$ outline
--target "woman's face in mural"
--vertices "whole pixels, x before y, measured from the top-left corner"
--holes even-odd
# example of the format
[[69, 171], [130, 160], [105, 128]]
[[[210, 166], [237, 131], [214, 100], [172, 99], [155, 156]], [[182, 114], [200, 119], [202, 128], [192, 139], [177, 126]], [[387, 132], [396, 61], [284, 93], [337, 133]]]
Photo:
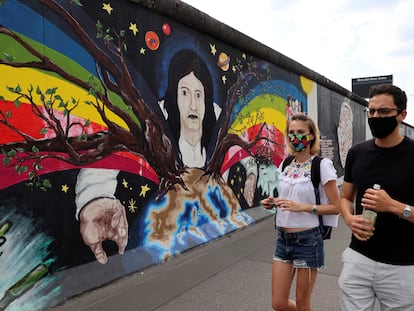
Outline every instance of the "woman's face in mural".
[[178, 83], [178, 91], [177, 98], [178, 108], [180, 115], [180, 119], [181, 131], [183, 132], [192, 131], [190, 132], [198, 131], [201, 135], [202, 128], [202, 124], [205, 112], [205, 98], [204, 87], [200, 80], [192, 72], [180, 79]]

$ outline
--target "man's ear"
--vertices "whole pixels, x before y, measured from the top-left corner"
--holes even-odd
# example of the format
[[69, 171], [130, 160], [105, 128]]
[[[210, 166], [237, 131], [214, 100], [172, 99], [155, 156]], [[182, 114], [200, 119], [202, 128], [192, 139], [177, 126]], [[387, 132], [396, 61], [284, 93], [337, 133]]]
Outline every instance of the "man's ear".
[[407, 110], [404, 109], [400, 114], [400, 119], [401, 117], [400, 121], [403, 122], [407, 115]]

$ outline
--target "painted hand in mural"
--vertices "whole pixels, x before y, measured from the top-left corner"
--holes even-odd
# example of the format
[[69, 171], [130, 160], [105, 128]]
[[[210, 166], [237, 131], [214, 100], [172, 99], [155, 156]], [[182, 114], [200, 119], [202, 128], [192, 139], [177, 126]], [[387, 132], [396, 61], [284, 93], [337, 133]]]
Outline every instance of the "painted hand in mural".
[[128, 241], [128, 224], [124, 207], [119, 200], [107, 198], [99, 198], [87, 204], [82, 210], [80, 214], [80, 232], [85, 244], [89, 246], [91, 250], [94, 254], [98, 262], [104, 265], [107, 261], [107, 255], [102, 246], [102, 242], [106, 240], [112, 240], [117, 244], [119, 254], [123, 254]]
[[244, 188], [244, 195], [248, 206], [252, 206], [253, 204], [254, 197], [256, 188], [256, 181], [257, 179], [255, 174], [249, 174], [246, 179], [246, 180]]

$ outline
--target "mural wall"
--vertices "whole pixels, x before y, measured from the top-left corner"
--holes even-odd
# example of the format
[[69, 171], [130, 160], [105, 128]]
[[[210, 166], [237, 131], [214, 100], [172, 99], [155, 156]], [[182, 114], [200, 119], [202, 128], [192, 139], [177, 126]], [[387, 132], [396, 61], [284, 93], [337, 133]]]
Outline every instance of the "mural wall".
[[318, 106], [323, 108], [318, 109], [318, 121], [321, 134], [321, 156], [329, 158], [333, 161], [335, 167], [340, 178], [338, 184], [342, 183], [341, 177], [344, 175], [344, 169], [346, 156], [349, 149], [353, 144], [365, 140], [366, 124], [367, 120], [365, 112], [365, 106], [355, 102], [344, 96], [332, 91], [325, 87], [318, 85]]
[[154, 264], [254, 222], [249, 210], [256, 207], [262, 198], [277, 194], [277, 167], [286, 155], [283, 134], [290, 115], [296, 112], [308, 113], [319, 120], [324, 143], [323, 155], [333, 159], [339, 174], [343, 174], [343, 160], [351, 144], [364, 139], [365, 125], [361, 105], [303, 75], [273, 63], [206, 33], [201, 32], [160, 13], [127, 0], [103, 1], [2, 0], [0, 4], [0, 144], [1, 152], [0, 189], [0, 310], [43, 310], [68, 298]]

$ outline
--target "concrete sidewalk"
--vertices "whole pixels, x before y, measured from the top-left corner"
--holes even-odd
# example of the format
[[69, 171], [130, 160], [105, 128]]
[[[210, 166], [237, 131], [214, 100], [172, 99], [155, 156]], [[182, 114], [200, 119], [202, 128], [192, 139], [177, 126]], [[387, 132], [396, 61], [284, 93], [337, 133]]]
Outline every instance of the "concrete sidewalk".
[[[254, 224], [202, 246], [188, 251], [161, 264], [121, 279], [110, 284], [72, 299], [64, 304], [51, 309], [57, 311], [78, 310], [125, 311], [130, 310], [179, 311], [210, 311], [214, 310], [233, 311], [245, 310], [252, 311], [272, 310], [271, 305], [271, 269], [276, 233], [274, 229], [272, 217], [267, 217]], [[340, 255], [349, 243], [350, 232], [341, 218], [339, 226], [333, 233], [333, 237], [325, 243], [326, 258], [325, 259], [326, 267], [322, 269], [319, 275], [313, 297], [313, 311], [334, 311], [339, 310], [338, 299], [338, 287], [337, 282], [341, 267]]]

